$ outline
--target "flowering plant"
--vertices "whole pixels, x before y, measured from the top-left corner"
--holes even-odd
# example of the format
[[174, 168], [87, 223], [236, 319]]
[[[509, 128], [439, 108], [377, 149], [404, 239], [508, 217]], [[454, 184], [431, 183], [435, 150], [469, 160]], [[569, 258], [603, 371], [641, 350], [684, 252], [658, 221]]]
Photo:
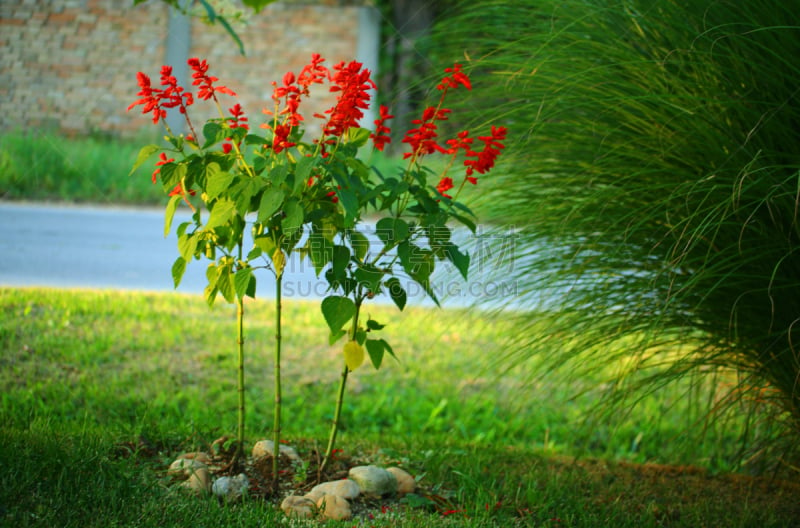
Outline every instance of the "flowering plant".
[[[359, 125], [370, 103], [369, 89], [375, 88], [369, 71], [356, 61], [326, 67], [324, 59], [315, 53], [299, 74], [287, 73], [280, 83], [274, 82], [271, 107], [263, 110], [268, 117], [256, 134], [239, 103], [225, 110], [220, 98], [237, 96], [210, 74], [206, 60], [189, 59], [196, 94], [179, 86], [170, 66], [163, 66], [158, 88], [145, 73], [138, 73], [139, 97], [128, 109], [138, 106], [166, 128], [168, 145], [149, 145], [142, 148], [133, 170], [159, 152], [152, 181], [160, 183], [170, 198], [166, 207], [165, 234], [169, 233], [178, 204], [185, 203], [193, 212], [192, 221], [177, 226], [179, 255], [171, 270], [177, 287], [190, 260], [208, 257], [206, 300], [211, 305], [219, 295], [238, 306], [239, 381], [240, 401], [239, 450], [244, 440], [243, 359], [243, 298], [256, 296], [256, 270], [268, 269], [276, 284], [275, 420], [273, 433], [276, 447], [280, 438], [280, 408], [281, 284], [286, 262], [293, 252], [311, 261], [316, 273], [328, 282], [328, 294], [321, 302], [322, 314], [329, 328], [331, 345], [344, 338], [342, 371], [334, 421], [323, 466], [333, 450], [348, 373], [360, 366], [367, 355], [376, 369], [380, 367], [385, 354], [395, 354], [388, 342], [374, 336], [384, 325], [371, 319], [362, 322], [362, 304], [377, 295], [387, 294], [401, 311], [408, 298], [400, 277], [414, 281], [438, 304], [430, 283], [437, 261], [450, 261], [466, 280], [470, 257], [451, 240], [451, 220], [475, 230], [474, 215], [458, 198], [467, 183], [477, 185], [478, 178], [491, 170], [502, 149], [507, 129], [493, 126], [488, 135], [473, 137], [465, 130], [444, 141], [439, 136], [439, 123], [447, 120], [451, 111], [444, 106], [446, 96], [456, 90], [472, 90], [471, 82], [459, 63], [448, 69], [437, 87], [441, 95], [437, 104], [426, 108], [403, 138], [407, 168], [398, 175], [384, 175], [370, 169], [358, 154], [369, 144], [381, 151], [390, 140], [389, 109], [381, 105], [372, 131]], [[314, 114], [322, 130], [316, 138], [306, 140], [307, 116], [300, 113], [301, 104], [310, 96], [313, 85], [326, 85], [336, 96], [336, 103], [322, 114]], [[208, 120], [198, 132], [187, 111], [197, 99], [213, 102], [219, 117]], [[187, 135], [170, 130], [165, 121], [168, 109], [176, 109], [186, 117]], [[437, 174], [421, 164], [430, 155], [446, 156], [444, 169]], [[366, 212], [378, 218], [372, 240], [363, 219]], [[252, 234], [252, 247], [244, 247], [247, 228]], [[454, 177], [456, 161], [461, 160], [463, 174]]]

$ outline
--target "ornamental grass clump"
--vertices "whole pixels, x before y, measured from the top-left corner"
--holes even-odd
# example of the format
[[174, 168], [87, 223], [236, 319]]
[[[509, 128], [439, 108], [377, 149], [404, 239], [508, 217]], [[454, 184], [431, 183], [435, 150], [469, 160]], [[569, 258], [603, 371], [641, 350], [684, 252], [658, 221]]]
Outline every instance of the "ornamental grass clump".
[[[237, 103], [225, 110], [220, 98], [237, 96], [234, 91], [218, 83], [205, 60], [189, 59], [195, 94], [179, 85], [169, 66], [163, 66], [158, 87], [143, 73], [138, 73], [139, 97], [128, 109], [142, 105], [142, 112], [165, 126], [167, 145], [147, 145], [140, 152], [136, 168], [158, 152], [152, 179], [171, 197], [166, 207], [165, 235], [169, 233], [175, 213], [181, 202], [192, 211], [192, 220], [177, 226], [179, 255], [171, 270], [177, 287], [190, 260], [208, 258], [206, 298], [210, 306], [220, 296], [237, 306], [237, 332], [239, 411], [237, 458], [241, 457], [245, 436], [244, 365], [244, 297], [256, 297], [256, 272], [266, 271], [275, 283], [276, 318], [275, 322], [273, 446], [281, 445], [281, 320], [282, 282], [292, 255], [309, 260], [318, 276], [324, 277], [329, 287], [320, 309], [330, 331], [330, 346], [342, 340], [343, 365], [331, 433], [319, 473], [332, 459], [348, 375], [368, 358], [379, 369], [386, 354], [395, 355], [392, 346], [377, 335], [385, 325], [363, 315], [363, 303], [384, 294], [402, 310], [407, 302], [406, 285], [417, 284], [438, 304], [430, 279], [439, 261], [450, 262], [466, 280], [470, 258], [451, 238], [453, 220], [475, 231], [474, 213], [458, 199], [468, 183], [472, 186], [492, 169], [504, 146], [506, 128], [492, 126], [487, 135], [475, 136], [465, 130], [448, 139], [440, 136], [439, 124], [450, 117], [445, 98], [456, 90], [471, 90], [473, 85], [459, 63], [447, 69], [437, 88], [441, 96], [435, 106], [427, 107], [404, 136], [406, 168], [398, 174], [375, 173], [360, 157], [370, 142], [379, 151], [389, 142], [389, 109], [381, 105], [373, 132], [358, 125], [370, 105], [371, 73], [356, 61], [326, 67], [324, 58], [316, 54], [298, 74], [290, 72], [273, 85], [272, 103], [262, 112], [268, 116], [255, 134], [251, 119]], [[302, 103], [311, 96], [313, 85], [325, 85], [336, 98], [335, 104], [322, 114], [302, 115]], [[196, 128], [188, 112], [198, 99], [212, 102], [219, 116]], [[170, 109], [185, 116], [188, 135], [171, 130], [164, 121]], [[422, 165], [433, 154], [445, 157], [444, 169], [436, 173]], [[308, 121], [319, 120], [321, 135], [310, 140], [305, 137]], [[273, 457], [273, 489], [277, 490], [278, 457]], [[377, 220], [372, 230], [362, 219], [367, 212]]]
[[[540, 353], [550, 358], [550, 366], [568, 363], [573, 372], [610, 372], [611, 398], [627, 398], [672, 381], [693, 379], [705, 389], [710, 414], [738, 405], [754, 414], [742, 441], [745, 452], [783, 431], [795, 446], [800, 429], [800, 149], [800, 26], [798, 1], [680, 2], [673, 0], [609, 2], [586, 0], [575, 2], [527, 1], [510, 5], [490, 0], [462, 6], [460, 14], [441, 23], [442, 51], [466, 50], [473, 70], [487, 72], [494, 80], [482, 95], [498, 116], [513, 116], [512, 133], [529, 144], [514, 151], [507, 170], [492, 181], [491, 199], [487, 202], [491, 219], [522, 227], [515, 270], [529, 300], [525, 305], [539, 314], [520, 318], [521, 335], [513, 361], [524, 361]], [[700, 417], [691, 429], [704, 432], [710, 421]]]

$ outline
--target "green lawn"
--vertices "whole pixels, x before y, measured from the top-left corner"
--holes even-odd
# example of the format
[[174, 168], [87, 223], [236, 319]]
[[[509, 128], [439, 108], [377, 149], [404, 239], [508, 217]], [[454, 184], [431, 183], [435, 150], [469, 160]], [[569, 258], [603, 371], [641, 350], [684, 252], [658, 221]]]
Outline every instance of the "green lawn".
[[[342, 526], [512, 526], [787, 526], [799, 516], [796, 485], [722, 472], [722, 462], [733, 455], [739, 430], [708, 430], [705, 441], [682, 442], [686, 410], [677, 403], [679, 392], [653, 395], [623, 419], [585, 421], [601, 393], [594, 389], [574, 398], [583, 387], [568, 386], [544, 376], [531, 383], [532, 365], [502, 374], [496, 364], [511, 326], [477, 311], [409, 309], [401, 313], [392, 307], [376, 306], [367, 309], [374, 319], [389, 323], [384, 332], [400, 361], [388, 360], [379, 372], [365, 365], [350, 376], [339, 445], [354, 461], [401, 465], [420, 478], [423, 495], [441, 500], [437, 508], [430, 500], [393, 502], [387, 512], [364, 504], [358, 517]], [[205, 448], [220, 435], [236, 433], [236, 375], [233, 308], [221, 302], [210, 310], [201, 297], [168, 294], [0, 288], [0, 431], [1, 451], [0, 526], [270, 526], [284, 519], [271, 502], [255, 498], [234, 507], [177, 492], [164, 475], [165, 466], [180, 452]], [[339, 349], [327, 346], [326, 326], [315, 302], [285, 302], [284, 436], [306, 456], [325, 445], [341, 362]], [[270, 435], [272, 304], [257, 300], [247, 304], [246, 336], [248, 444]], [[685, 466], [656, 466], [652, 462], [692, 464]]]

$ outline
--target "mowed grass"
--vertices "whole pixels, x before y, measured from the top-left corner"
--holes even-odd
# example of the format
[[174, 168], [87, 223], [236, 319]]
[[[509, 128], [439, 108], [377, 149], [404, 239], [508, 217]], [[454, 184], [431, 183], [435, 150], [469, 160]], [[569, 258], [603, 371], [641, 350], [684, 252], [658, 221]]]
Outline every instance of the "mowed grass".
[[[681, 442], [687, 411], [677, 392], [652, 396], [629, 415], [601, 427], [587, 418], [601, 391], [562, 384], [545, 376], [531, 384], [531, 366], [502, 374], [495, 366], [512, 326], [476, 311], [410, 308], [401, 313], [389, 306], [369, 306], [368, 314], [388, 326], [381, 332], [397, 353], [377, 371], [365, 364], [350, 377], [338, 447], [364, 463], [401, 465], [417, 476], [425, 491], [446, 501], [437, 508], [426, 502], [392, 502], [391, 510], [353, 519], [341, 526], [788, 526], [800, 516], [796, 486], [781, 481], [722, 472], [721, 462], [737, 450], [737, 423], [733, 418], [724, 430], [709, 430], [706, 442]], [[213, 440], [236, 429], [236, 363], [233, 308], [220, 302], [211, 310], [199, 296], [80, 290], [0, 289], [0, 477], [0, 526], [254, 526], [291, 525], [273, 503], [254, 499], [235, 506], [179, 493], [164, 476], [165, 466], [181, 452], [207, 448]], [[325, 446], [342, 359], [338, 347], [327, 346], [327, 332], [316, 302], [284, 301], [284, 437], [306, 456]], [[246, 304], [247, 436], [249, 445], [271, 433], [273, 305], [264, 299]]]

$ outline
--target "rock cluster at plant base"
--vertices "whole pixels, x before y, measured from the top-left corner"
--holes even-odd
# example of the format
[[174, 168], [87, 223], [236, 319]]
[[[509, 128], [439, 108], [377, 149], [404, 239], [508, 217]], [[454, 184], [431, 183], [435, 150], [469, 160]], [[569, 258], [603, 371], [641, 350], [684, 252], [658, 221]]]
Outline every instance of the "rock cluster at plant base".
[[414, 491], [416, 484], [414, 478], [406, 471], [396, 467], [385, 469], [372, 465], [351, 467], [346, 479], [321, 483], [312, 488], [310, 492], [303, 496], [291, 495], [285, 498], [280, 507], [289, 517], [308, 518], [318, 516], [329, 519], [338, 520], [349, 519], [352, 515], [349, 501], [363, 495], [369, 498], [379, 498], [410, 493]]
[[[278, 497], [289, 491], [279, 506], [288, 517], [303, 519], [315, 519], [346, 520], [353, 517], [352, 502], [360, 498], [370, 502], [400, 498], [416, 491], [416, 482], [413, 476], [399, 467], [384, 468], [374, 465], [357, 465], [349, 468], [340, 466], [336, 473], [328, 473], [326, 477], [335, 479], [317, 484], [306, 493], [299, 495], [300, 487], [287, 490], [285, 486], [264, 496]], [[181, 481], [180, 485], [198, 495], [213, 495], [226, 502], [231, 503], [238, 501], [247, 493], [257, 491], [258, 485], [258, 467], [270, 466], [274, 451], [274, 443], [269, 440], [260, 440], [253, 447], [250, 458], [243, 466], [252, 473], [229, 474], [234, 471], [224, 459], [201, 452], [186, 453], [178, 457], [168, 468], [167, 475]], [[304, 467], [302, 459], [293, 447], [281, 445], [279, 451], [285, 467]]]

